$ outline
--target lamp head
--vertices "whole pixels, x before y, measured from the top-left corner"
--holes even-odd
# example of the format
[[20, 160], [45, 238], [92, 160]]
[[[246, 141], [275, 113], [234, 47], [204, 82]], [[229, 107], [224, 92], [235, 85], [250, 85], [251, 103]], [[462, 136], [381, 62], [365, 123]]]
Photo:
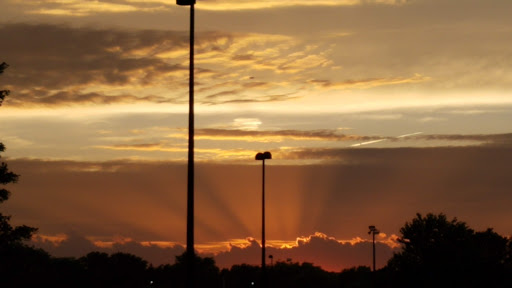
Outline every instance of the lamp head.
[[256, 160], [263, 160], [272, 159], [272, 156], [270, 152], [266, 151], [267, 152], [260, 152], [256, 154], [255, 159]]
[[184, 6], [189, 6], [194, 4], [197, 2], [194, 0], [178, 0], [176, 1], [177, 5]]
[[380, 233], [381, 232], [377, 229], [376, 228], [374, 225], [370, 225], [372, 226], [369, 226], [369, 230], [371, 230], [367, 233], [369, 234], [373, 233], [375, 235]]

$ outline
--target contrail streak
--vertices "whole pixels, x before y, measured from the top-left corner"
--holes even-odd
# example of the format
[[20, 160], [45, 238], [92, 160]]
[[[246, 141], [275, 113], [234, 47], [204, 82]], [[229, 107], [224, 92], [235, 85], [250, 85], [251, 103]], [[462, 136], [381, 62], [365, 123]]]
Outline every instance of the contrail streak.
[[[365, 142], [361, 143], [359, 143], [351, 145], [351, 147], [356, 147], [360, 146], [365, 145], [376, 143], [384, 141], [391, 139], [392, 138], [387, 138], [389, 139], [382, 139], [370, 141]], [[395, 137], [396, 138], [403, 138], [420, 134], [424, 133], [422, 132], [416, 132], [414, 133], [406, 134]]]
[[402, 138], [415, 135], [421, 134], [424, 132], [414, 132], [416, 133], [407, 134], [395, 137], [398, 138]]
[[359, 143], [351, 145], [351, 147], [362, 146], [362, 145], [366, 145], [379, 142], [387, 140], [388, 139], [378, 139], [380, 140], [376, 140], [360, 143]]

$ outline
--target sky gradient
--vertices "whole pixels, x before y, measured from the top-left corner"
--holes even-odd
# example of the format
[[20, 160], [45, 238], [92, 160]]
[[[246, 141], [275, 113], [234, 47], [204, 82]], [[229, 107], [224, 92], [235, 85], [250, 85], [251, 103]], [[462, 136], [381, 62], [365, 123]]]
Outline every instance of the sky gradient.
[[[196, 101], [196, 248], [207, 255], [216, 255], [217, 263], [224, 267], [243, 262], [258, 264], [257, 242], [261, 236], [261, 162], [253, 160], [258, 151], [272, 151], [273, 159], [267, 162], [267, 242], [275, 260], [309, 261], [333, 271], [357, 265], [371, 265], [371, 247], [368, 224], [380, 228], [378, 266], [382, 267], [396, 248], [396, 236], [403, 224], [418, 213], [444, 213], [457, 218], [478, 231], [491, 227], [504, 236], [512, 235], [510, 204], [512, 141], [512, 49], [512, 1], [454, 0], [196, 1], [195, 89]], [[182, 252], [186, 234], [186, 176], [188, 108], [188, 8], [177, 6], [174, 1], [1, 0], [0, 8], [5, 16], [0, 21], [0, 61], [11, 65], [0, 77], [0, 88], [12, 90], [0, 110], [0, 140], [8, 147], [3, 156], [13, 171], [21, 175], [19, 183], [8, 187], [14, 195], [3, 207], [16, 223], [39, 227], [38, 244], [63, 256], [82, 254], [93, 248], [137, 251], [159, 264]]]

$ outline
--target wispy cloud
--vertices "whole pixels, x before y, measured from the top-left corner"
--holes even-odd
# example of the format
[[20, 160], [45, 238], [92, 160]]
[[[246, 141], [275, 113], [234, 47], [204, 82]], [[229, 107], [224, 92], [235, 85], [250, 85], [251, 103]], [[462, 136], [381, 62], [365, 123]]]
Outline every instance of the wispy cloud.
[[[436, 146], [440, 148], [453, 146], [468, 147], [512, 147], [512, 134], [466, 135], [425, 135], [421, 132], [410, 133], [397, 136], [375, 136], [343, 134], [338, 130], [281, 130], [269, 131], [261, 130], [206, 128], [197, 128], [195, 132], [195, 140], [200, 141], [211, 141], [208, 148], [204, 147], [196, 147], [197, 158], [202, 161], [213, 160], [211, 161], [228, 160], [234, 161], [252, 158], [254, 150], [246, 148], [237, 148], [236, 142], [267, 143], [279, 144], [289, 141], [296, 141], [291, 147], [289, 142], [286, 146], [272, 148], [275, 159], [286, 160], [313, 160], [350, 162], [352, 158], [349, 149], [359, 147], [381, 147], [373, 145], [388, 140], [396, 148], [409, 146], [411, 140], [415, 149], [431, 146], [430, 141], [436, 141]], [[93, 146], [94, 148], [107, 150], [153, 152], [151, 151], [174, 152], [184, 154], [187, 150], [184, 140], [188, 137], [186, 133], [181, 133], [179, 128], [178, 132], [165, 130], [161, 136], [168, 139], [152, 142], [145, 141], [138, 134], [118, 139], [124, 143]], [[336, 145], [335, 142], [348, 142], [351, 146]], [[110, 142], [116, 141], [116, 137], [105, 139]], [[332, 145], [326, 145], [329, 141]]]
[[297, 6], [304, 6], [308, 7], [315, 6], [344, 6], [367, 5], [379, 4], [390, 5], [402, 5], [407, 3], [411, 0], [318, 0], [314, 1], [302, 0], [295, 0], [285, 1], [271, 0], [257, 1], [253, 0], [231, 1], [226, 1], [212, 0], [214, 1], [207, 2], [202, 5], [201, 9], [212, 10], [250, 10], [274, 8]]
[[[26, 6], [27, 13], [58, 16], [65, 16], [84, 17], [99, 13], [110, 14], [128, 13], [137, 11], [149, 13], [159, 11], [163, 11], [175, 8], [175, 4], [168, 1], [160, 0], [143, 1], [139, 0], [125, 0], [117, 1], [113, 0], [105, 1], [54, 0], [48, 0], [38, 1], [32, 0], [24, 1], [14, 0], [13, 2]], [[299, 0], [284, 1], [270, 0], [257, 1], [253, 0], [232, 1], [224, 1], [212, 0], [210, 1], [204, 1], [196, 4], [197, 9], [217, 11], [248, 10], [256, 10], [274, 8], [297, 6], [343, 6], [366, 5], [380, 4], [387, 5], [401, 5], [406, 4], [409, 0], [319, 0], [315, 1]]]
[[[45, 24], [40, 25], [20, 24], [5, 24], [0, 27], [0, 36], [11, 40], [4, 45], [3, 57], [13, 66], [3, 78], [14, 94], [8, 99], [10, 106], [46, 106], [150, 102], [155, 103], [186, 103], [188, 64], [188, 33], [175, 31], [102, 29]], [[217, 32], [198, 32], [196, 47], [197, 102], [208, 105], [232, 103], [255, 103], [284, 101], [299, 98], [298, 93], [305, 83], [304, 78], [309, 72], [332, 65], [323, 48], [313, 45], [304, 45], [301, 41], [287, 36], [256, 34], [236, 34]], [[296, 75], [291, 79], [276, 81], [276, 77], [282, 74]]]
[[[91, 148], [118, 151], [150, 152], [175, 152], [183, 156], [174, 159], [178, 161], [186, 160], [185, 156], [188, 148], [183, 145], [177, 145], [163, 141], [156, 143], [119, 144], [109, 145], [96, 145]], [[194, 150], [196, 154], [196, 160], [204, 162], [228, 160], [231, 161], [235, 161], [239, 159], [251, 159], [254, 155], [254, 150], [239, 148], [230, 149], [222, 148], [196, 148]], [[202, 138], [196, 137], [198, 140]]]
[[196, 137], [199, 139], [233, 140], [243, 141], [274, 142], [281, 142], [285, 140], [335, 141], [349, 141], [368, 140], [378, 138], [377, 136], [365, 136], [341, 134], [338, 130], [317, 130], [311, 131], [303, 130], [287, 130], [265, 131], [254, 131], [235, 129], [223, 129], [205, 128], [196, 130]]
[[47, 0], [39, 1], [29, 0], [27, 1], [15, 1], [26, 5], [28, 14], [37, 14], [59, 16], [63, 16], [84, 17], [99, 13], [104, 13], [113, 14], [134, 12], [136, 11], [153, 12], [164, 9], [170, 3], [163, 1], [146, 1], [150, 3], [144, 3], [144, 1], [91, 1], [69, 0]]
[[[186, 50], [187, 37], [181, 32], [145, 31], [133, 32], [70, 27], [45, 24], [40, 25], [18, 24], [8, 24], [0, 26], [0, 35], [11, 39], [4, 47], [4, 55], [14, 68], [6, 74], [5, 80], [15, 93], [11, 99], [13, 105], [68, 105], [75, 102], [82, 104], [87, 102], [93, 103], [123, 102], [140, 100], [161, 102], [166, 101], [163, 96], [153, 96], [156, 90], [147, 91], [150, 84], [158, 87], [163, 80], [175, 79], [186, 75], [188, 69], [175, 60], [172, 64], [153, 55], [162, 50]], [[140, 50], [156, 50], [142, 57], [138, 55]]]
[[398, 85], [411, 83], [415, 83], [424, 82], [432, 79], [429, 77], [418, 74], [413, 75], [415, 76], [407, 77], [378, 78], [373, 78], [353, 80], [347, 80], [339, 82], [333, 82], [329, 80], [310, 80], [309, 83], [322, 87], [327, 88], [350, 89], [367, 89], [381, 86], [394, 85]]
[[139, 144], [125, 144], [107, 145], [103, 145], [95, 146], [94, 148], [102, 149], [115, 150], [120, 150], [141, 151], [156, 151], [179, 152], [183, 152], [187, 151], [187, 147], [176, 147], [168, 146], [163, 143], [143, 143]]

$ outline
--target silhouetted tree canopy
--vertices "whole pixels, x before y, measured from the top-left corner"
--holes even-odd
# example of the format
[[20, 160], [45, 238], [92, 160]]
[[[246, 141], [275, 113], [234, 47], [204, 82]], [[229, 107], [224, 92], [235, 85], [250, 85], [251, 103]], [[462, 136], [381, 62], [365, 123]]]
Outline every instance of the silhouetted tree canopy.
[[[9, 90], [0, 90], [0, 106], [1, 106], [5, 97], [9, 95]], [[4, 71], [8, 66], [9, 65], [4, 62], [3, 61], [0, 65], [0, 75], [3, 74]]]
[[435, 215], [430, 213], [425, 216], [418, 214], [411, 222], [407, 222], [400, 230], [401, 236], [398, 240], [403, 246], [402, 251], [395, 254], [389, 262], [387, 268], [395, 274], [395, 281], [399, 283], [398, 287], [502, 287], [499, 283], [504, 283], [506, 275], [504, 265], [509, 253], [507, 247], [508, 239], [497, 234], [491, 229], [481, 232], [476, 232], [455, 218], [449, 221], [444, 214]]
[[339, 276], [341, 287], [348, 288], [352, 288], [359, 287], [357, 288], [366, 287], [372, 287], [372, 271], [370, 267], [366, 266], [359, 266], [357, 267], [353, 267], [348, 269], [344, 269]]
[[83, 275], [85, 280], [81, 283], [87, 283], [86, 287], [124, 287], [128, 288], [133, 287], [146, 287], [149, 282], [147, 275], [148, 262], [139, 257], [126, 253], [116, 253], [109, 255], [105, 253], [96, 252], [92, 252], [78, 259], [78, 261], [84, 271]]
[[[33, 233], [37, 232], [37, 229], [23, 225], [24, 226], [12, 227], [9, 223], [11, 216], [7, 216], [0, 213], [0, 250], [6, 249], [7, 246], [15, 244], [21, 244], [21, 241], [30, 239]], [[19, 176], [9, 170], [7, 164], [2, 161], [0, 164], [0, 185], [0, 203], [1, 203], [9, 199], [10, 192], [2, 186], [17, 182]], [[5, 98], [9, 93], [9, 90], [0, 90], [0, 106]], [[8, 66], [5, 62], [0, 64], [0, 76]], [[4, 144], [0, 142], [0, 153], [4, 152], [5, 148]]]
[[[42, 279], [43, 275], [47, 275], [46, 267], [50, 257], [45, 251], [26, 246], [22, 241], [30, 239], [37, 229], [23, 225], [21, 226], [13, 227], [10, 223], [11, 216], [0, 213], [0, 269], [1, 273], [0, 280], [0, 287], [26, 287], [33, 286], [32, 284], [43, 283]], [[18, 179], [18, 175], [8, 169], [8, 165], [2, 161], [0, 164], [0, 204], [9, 199], [10, 193], [4, 186], [12, 183], [16, 183]], [[8, 90], [0, 90], [0, 106], [9, 92]], [[5, 62], [0, 65], [0, 75], [8, 65]], [[4, 152], [5, 148], [4, 144], [0, 142], [0, 153]]]

